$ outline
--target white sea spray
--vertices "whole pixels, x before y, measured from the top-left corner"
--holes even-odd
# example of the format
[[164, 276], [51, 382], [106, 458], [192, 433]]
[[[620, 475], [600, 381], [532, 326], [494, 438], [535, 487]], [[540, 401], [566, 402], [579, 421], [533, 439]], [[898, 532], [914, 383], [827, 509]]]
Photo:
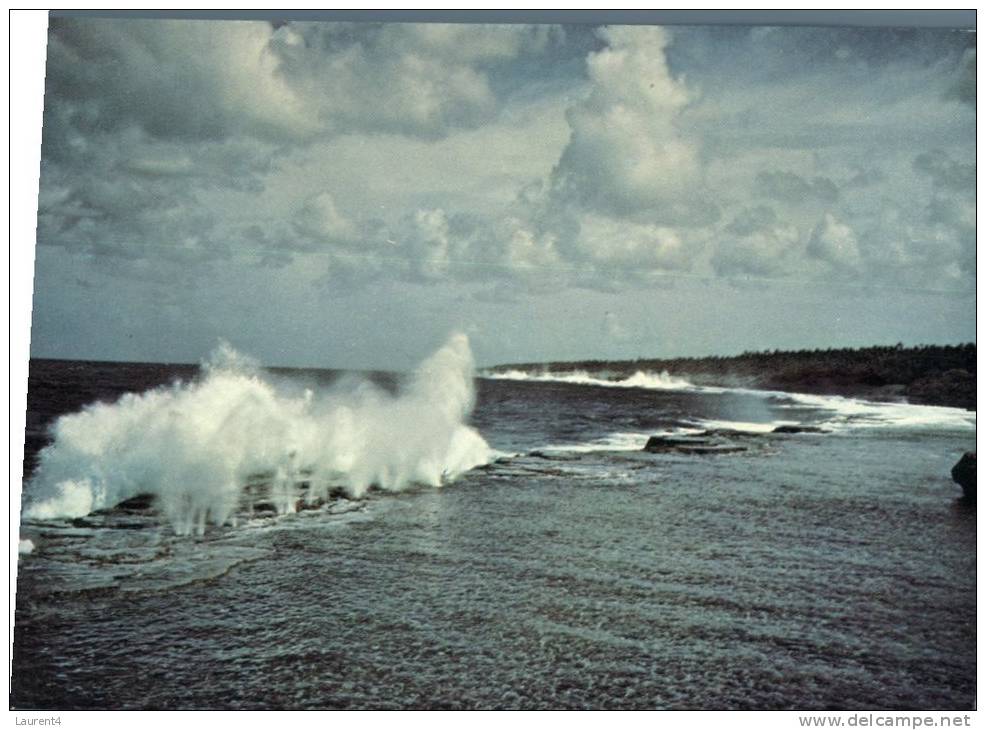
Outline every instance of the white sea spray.
[[27, 488], [31, 498], [23, 513], [29, 519], [77, 518], [143, 494], [152, 494], [178, 534], [202, 533], [207, 523], [220, 524], [234, 521], [245, 487], [260, 474], [269, 482], [270, 498], [278, 512], [293, 512], [298, 501], [298, 485], [305, 485], [304, 500], [316, 501], [337, 488], [356, 498], [372, 487], [395, 492], [414, 484], [438, 486], [491, 459], [491, 451], [482, 436], [465, 422], [474, 405], [473, 360], [467, 337], [455, 334], [392, 394], [366, 381], [349, 380], [320, 392], [309, 389], [299, 392], [275, 384], [258, 365], [223, 342], [202, 367], [199, 379], [122, 397], [114, 403], [95, 403], [58, 419], [52, 426], [53, 442], [41, 452], [38, 469]]

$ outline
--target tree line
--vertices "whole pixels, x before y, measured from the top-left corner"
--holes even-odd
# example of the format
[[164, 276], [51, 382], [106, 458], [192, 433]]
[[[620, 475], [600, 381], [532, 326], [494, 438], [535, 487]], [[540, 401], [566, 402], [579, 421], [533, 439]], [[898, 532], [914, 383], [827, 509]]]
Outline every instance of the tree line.
[[729, 385], [891, 398], [904, 397], [910, 402], [975, 409], [976, 377], [976, 345], [972, 343], [953, 345], [922, 345], [907, 347], [900, 343], [895, 345], [852, 348], [747, 351], [735, 356], [688, 357], [678, 358], [643, 358], [615, 361], [595, 359], [591, 360], [501, 365], [492, 370], [514, 369], [562, 371], [582, 370], [609, 378], [620, 378], [640, 371], [663, 372], [687, 378], [698, 384]]

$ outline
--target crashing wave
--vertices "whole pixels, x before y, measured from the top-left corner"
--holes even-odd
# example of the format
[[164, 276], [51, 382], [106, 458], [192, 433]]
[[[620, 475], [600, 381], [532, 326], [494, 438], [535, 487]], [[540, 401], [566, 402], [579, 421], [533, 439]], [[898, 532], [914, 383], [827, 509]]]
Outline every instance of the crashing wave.
[[112, 507], [138, 495], [151, 494], [178, 534], [203, 533], [207, 524], [234, 523], [243, 494], [262, 476], [269, 485], [269, 498], [278, 512], [293, 512], [301, 500], [312, 504], [338, 489], [353, 497], [361, 496], [371, 487], [395, 492], [416, 484], [438, 486], [491, 459], [491, 450], [479, 433], [465, 423], [474, 405], [473, 359], [466, 336], [455, 335], [412, 374], [395, 395], [364, 381], [321, 391], [292, 392], [271, 382], [257, 364], [223, 343], [202, 366], [199, 379], [122, 397], [112, 404], [94, 403], [53, 423], [53, 442], [41, 452], [37, 471], [30, 481], [24, 516], [30, 519], [74, 518]]
[[549, 371], [531, 372], [514, 369], [503, 371], [490, 371], [481, 376], [486, 379], [538, 382], [552, 382], [622, 388], [637, 388], [661, 390], [689, 390], [697, 388], [685, 379], [669, 375], [667, 371], [657, 373], [638, 371], [626, 378], [614, 379], [594, 376], [583, 370], [556, 372]]

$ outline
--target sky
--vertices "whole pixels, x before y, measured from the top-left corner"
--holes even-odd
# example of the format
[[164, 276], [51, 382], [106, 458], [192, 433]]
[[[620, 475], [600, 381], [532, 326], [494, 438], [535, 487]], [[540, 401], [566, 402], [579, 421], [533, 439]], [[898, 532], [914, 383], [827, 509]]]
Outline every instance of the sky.
[[967, 31], [781, 27], [408, 24], [52, 18], [49, 27], [31, 347], [33, 357], [172, 362], [199, 362], [222, 339], [268, 365], [393, 369], [411, 368], [455, 331], [468, 333], [478, 363], [731, 354], [752, 350], [975, 341], [975, 34]]

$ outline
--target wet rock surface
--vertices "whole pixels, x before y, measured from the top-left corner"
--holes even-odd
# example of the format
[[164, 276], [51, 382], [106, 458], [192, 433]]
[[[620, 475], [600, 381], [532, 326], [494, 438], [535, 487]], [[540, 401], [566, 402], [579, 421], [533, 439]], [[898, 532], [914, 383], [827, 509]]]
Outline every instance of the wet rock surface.
[[779, 425], [770, 432], [765, 433], [723, 428], [714, 428], [692, 434], [656, 435], [650, 437], [643, 450], [650, 453], [715, 454], [744, 452], [759, 448], [769, 447], [771, 443], [770, 436], [797, 434], [826, 434], [828, 430], [814, 426], [797, 424]]
[[976, 452], [966, 452], [951, 470], [951, 475], [954, 481], [962, 487], [964, 497], [969, 500], [976, 501]]
[[695, 436], [652, 436], [645, 445], [644, 450], [651, 453], [668, 453], [707, 454], [732, 453], [746, 451], [748, 447], [729, 441], [717, 436], [709, 436], [697, 435]]

